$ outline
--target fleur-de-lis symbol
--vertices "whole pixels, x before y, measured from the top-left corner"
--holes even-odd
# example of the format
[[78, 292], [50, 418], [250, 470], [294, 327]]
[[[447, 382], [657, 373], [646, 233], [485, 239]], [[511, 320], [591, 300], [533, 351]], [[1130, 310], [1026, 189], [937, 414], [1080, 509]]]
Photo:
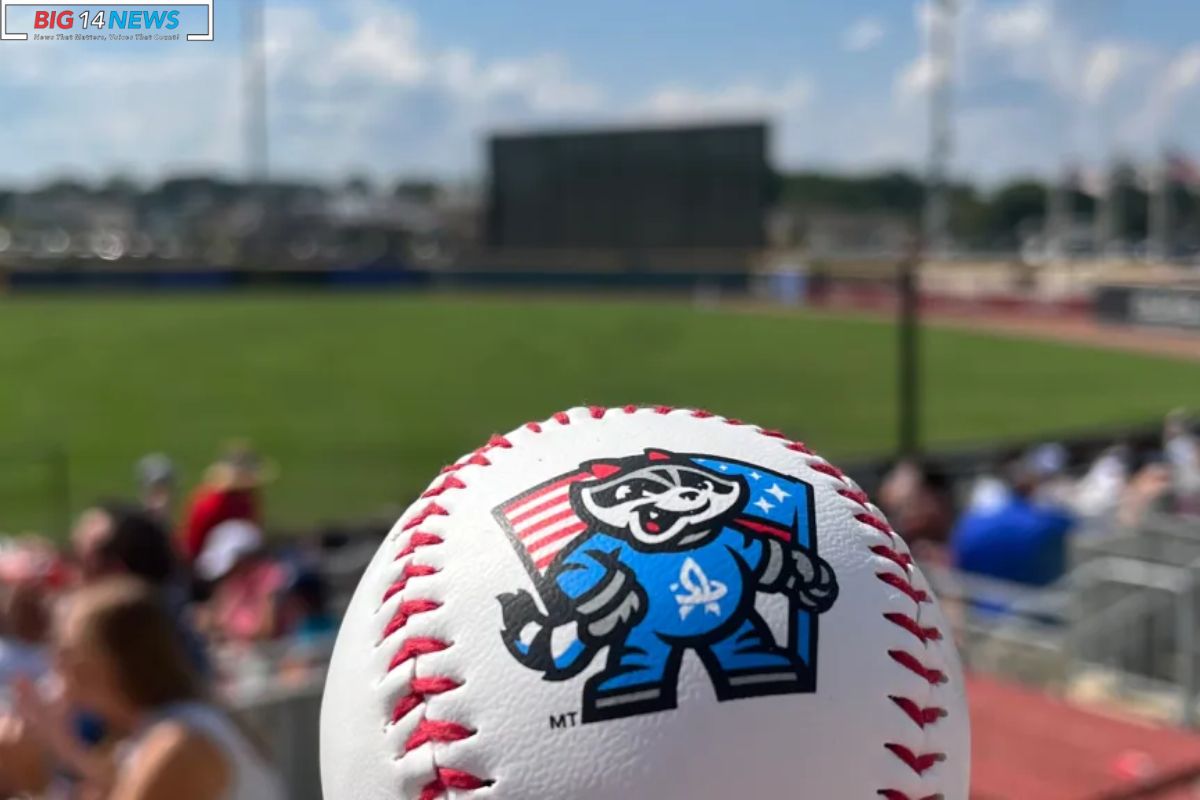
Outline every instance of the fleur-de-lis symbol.
[[695, 607], [703, 605], [706, 613], [720, 615], [719, 601], [728, 593], [726, 583], [710, 579], [696, 561], [689, 557], [684, 562], [681, 568], [678, 583], [673, 583], [670, 588], [674, 591], [685, 590], [687, 594], [676, 594], [681, 619], [686, 619]]

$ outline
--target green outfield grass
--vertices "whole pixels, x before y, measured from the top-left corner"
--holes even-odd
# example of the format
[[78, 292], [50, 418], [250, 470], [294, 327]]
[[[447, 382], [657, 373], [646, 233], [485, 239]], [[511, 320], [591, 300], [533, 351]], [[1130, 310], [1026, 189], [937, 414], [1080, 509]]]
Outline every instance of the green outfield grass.
[[[177, 458], [190, 482], [228, 437], [249, 437], [280, 464], [281, 476], [269, 495], [269, 514], [276, 523], [303, 523], [385, 510], [409, 500], [440, 466], [497, 432], [575, 404], [657, 403], [700, 406], [779, 428], [836, 457], [886, 452], [893, 446], [895, 337], [892, 326], [874, 321], [802, 315], [786, 316], [701, 310], [679, 303], [487, 298], [308, 295], [275, 297], [23, 299], [0, 302], [0, 530], [51, 525], [43, 449], [54, 444], [69, 452], [73, 506], [100, 495], [129, 493], [133, 460], [147, 451], [162, 450]], [[1101, 350], [934, 329], [925, 333], [925, 433], [937, 445], [1145, 421], [1200, 397], [1200, 370], [1193, 364]]]

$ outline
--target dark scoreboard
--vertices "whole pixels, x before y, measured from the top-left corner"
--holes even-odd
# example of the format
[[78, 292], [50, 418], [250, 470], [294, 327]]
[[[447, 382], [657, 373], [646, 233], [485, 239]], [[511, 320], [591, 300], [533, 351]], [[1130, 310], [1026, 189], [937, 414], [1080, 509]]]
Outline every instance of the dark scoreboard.
[[767, 125], [762, 123], [626, 130], [536, 133], [492, 136], [489, 143], [490, 178], [487, 233], [489, 246], [500, 248], [582, 248], [636, 250], [666, 248], [758, 248], [764, 244], [766, 214], [771, 192], [771, 175], [767, 158]]

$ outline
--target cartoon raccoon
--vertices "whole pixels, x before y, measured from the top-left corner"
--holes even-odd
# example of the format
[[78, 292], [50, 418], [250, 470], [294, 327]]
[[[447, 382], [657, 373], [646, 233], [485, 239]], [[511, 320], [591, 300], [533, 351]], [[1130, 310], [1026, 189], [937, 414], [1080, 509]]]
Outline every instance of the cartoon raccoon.
[[837, 597], [837, 583], [830, 566], [815, 553], [812, 537], [806, 547], [798, 544], [796, 527], [802, 514], [810, 531], [807, 484], [739, 462], [653, 450], [635, 457], [583, 464], [589, 478], [572, 484], [569, 501], [587, 531], [556, 555], [538, 581], [546, 613], [524, 590], [502, 596], [506, 644], [517, 659], [551, 679], [568, 679], [587, 666], [602, 647], [609, 647], [606, 667], [588, 680], [584, 695], [583, 720], [592, 721], [675, 707], [675, 681], [684, 651], [695, 650], [707, 668], [720, 700], [812, 690], [814, 676], [801, 642], [781, 647], [755, 607], [758, 593], [783, 593], [797, 613], [819, 614], [829, 608]]
[[593, 523], [595, 528], [615, 536], [629, 538], [633, 546], [645, 550], [679, 549], [693, 546], [720, 531], [724, 521], [741, 507], [747, 490], [743, 480], [725, 477], [686, 463], [671, 463], [665, 453], [648, 454], [649, 465], [618, 473], [606, 480], [576, 486], [577, 501], [584, 511], [583, 518]]

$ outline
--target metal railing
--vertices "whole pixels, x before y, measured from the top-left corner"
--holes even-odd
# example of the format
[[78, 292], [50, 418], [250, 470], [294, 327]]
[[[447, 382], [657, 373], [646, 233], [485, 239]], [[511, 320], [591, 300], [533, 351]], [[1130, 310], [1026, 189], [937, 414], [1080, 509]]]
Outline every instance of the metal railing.
[[220, 689], [221, 696], [266, 742], [268, 751], [284, 782], [289, 800], [321, 800], [319, 765], [319, 731], [320, 707], [324, 683], [334, 639], [333, 635], [309, 643], [281, 642], [256, 647], [219, 650], [217, 654], [218, 669], [227, 676]]
[[1035, 588], [959, 573], [933, 564], [924, 570], [953, 625], [964, 660], [970, 667], [1052, 689], [1085, 700], [1122, 705], [1130, 711], [1196, 728], [1200, 719], [1200, 521], [1152, 516], [1135, 530], [1120, 530], [1104, 535], [1081, 534], [1075, 548], [1075, 568], [1051, 587]]

